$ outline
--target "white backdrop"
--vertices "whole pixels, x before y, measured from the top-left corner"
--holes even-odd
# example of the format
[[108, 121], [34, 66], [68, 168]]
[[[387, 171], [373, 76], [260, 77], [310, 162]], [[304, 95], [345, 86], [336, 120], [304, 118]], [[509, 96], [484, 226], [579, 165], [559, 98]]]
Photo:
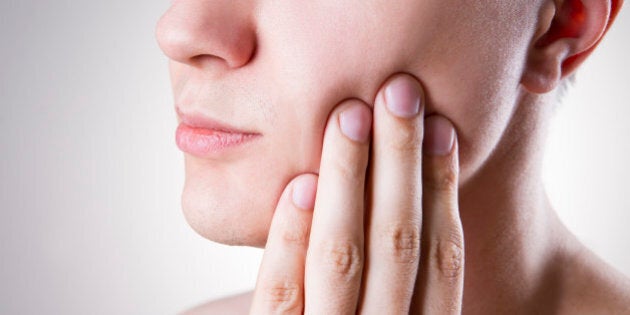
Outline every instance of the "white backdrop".
[[[0, 3], [0, 105], [0, 206], [0, 314], [173, 314], [202, 301], [253, 288], [262, 250], [226, 247], [199, 238], [185, 223], [178, 203], [183, 182], [183, 158], [174, 143], [175, 120], [165, 58], [154, 40], [154, 24], [170, 2], [165, 0], [126, 1], [122, 0], [96, 1], [5, 0]], [[553, 200], [566, 223], [590, 247], [624, 272], [630, 275], [630, 188], [625, 179], [630, 177], [630, 132], [629, 85], [630, 17], [626, 10], [601, 48], [583, 68], [577, 84], [560, 113], [549, 146], [545, 177]]]

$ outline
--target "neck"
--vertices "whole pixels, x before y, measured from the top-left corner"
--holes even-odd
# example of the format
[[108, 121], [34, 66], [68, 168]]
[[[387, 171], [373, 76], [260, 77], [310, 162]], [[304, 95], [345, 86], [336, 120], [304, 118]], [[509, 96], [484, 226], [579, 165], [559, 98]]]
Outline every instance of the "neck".
[[460, 213], [463, 226], [466, 252], [464, 309], [465, 313], [484, 313], [509, 310], [501, 307], [509, 305], [514, 308], [524, 310], [519, 306], [531, 304], [532, 299], [540, 300], [541, 282], [548, 290], [547, 280], [553, 268], [566, 241], [567, 232], [551, 207], [546, 195], [542, 181], [542, 166], [543, 152], [549, 121], [553, 114], [553, 107], [549, 100], [525, 95], [519, 103], [499, 144], [484, 166], [460, 187]]

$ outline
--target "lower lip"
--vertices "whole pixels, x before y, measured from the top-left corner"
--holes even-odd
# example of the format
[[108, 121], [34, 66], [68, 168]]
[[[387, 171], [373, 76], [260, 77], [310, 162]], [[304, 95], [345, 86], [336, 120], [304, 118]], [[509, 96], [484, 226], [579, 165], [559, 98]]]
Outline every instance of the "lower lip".
[[183, 151], [190, 154], [201, 157], [212, 157], [219, 153], [241, 146], [254, 140], [260, 136], [259, 134], [254, 134], [234, 133], [201, 128], [192, 127], [181, 122], [176, 131], [176, 142], [178, 147]]

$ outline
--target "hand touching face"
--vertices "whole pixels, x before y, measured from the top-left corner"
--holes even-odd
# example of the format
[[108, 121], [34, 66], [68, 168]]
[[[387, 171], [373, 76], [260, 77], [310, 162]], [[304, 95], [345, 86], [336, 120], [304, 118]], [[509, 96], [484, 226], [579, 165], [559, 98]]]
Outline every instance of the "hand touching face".
[[257, 140], [231, 147], [206, 157], [185, 150], [186, 179], [181, 201], [185, 215], [192, 227], [205, 237], [222, 243], [264, 246], [273, 213], [284, 188], [292, 178], [302, 173], [319, 173], [326, 124], [336, 105], [347, 99], [357, 99], [371, 106], [382, 83], [393, 73], [406, 72], [422, 80], [426, 90], [425, 114], [442, 114], [458, 128], [462, 182], [466, 181], [482, 166], [501, 139], [519, 92], [519, 78], [536, 19], [535, 5], [529, 1], [392, 0], [246, 1], [227, 1], [177, 0], [159, 21], [157, 31], [158, 41], [169, 59], [175, 104], [183, 114], [208, 117], [222, 126], [258, 135]]
[[387, 82], [376, 98], [373, 113], [366, 104], [356, 100], [346, 101], [336, 107], [328, 121], [325, 135], [319, 176], [312, 174], [300, 175], [287, 186], [276, 209], [259, 274], [250, 314], [408, 314], [412, 307], [416, 314], [460, 314], [462, 300], [464, 255], [462, 226], [459, 217], [457, 201], [459, 167], [456, 134], [452, 125], [446, 118], [437, 115], [425, 116], [422, 90], [417, 81], [408, 75], [397, 75]]

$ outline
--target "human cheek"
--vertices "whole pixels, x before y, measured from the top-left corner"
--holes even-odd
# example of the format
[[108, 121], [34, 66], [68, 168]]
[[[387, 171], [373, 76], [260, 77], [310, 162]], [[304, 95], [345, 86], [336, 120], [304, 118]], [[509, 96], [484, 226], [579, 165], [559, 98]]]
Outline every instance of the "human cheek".
[[461, 20], [474, 21], [455, 26], [439, 25], [444, 36], [432, 39], [432, 50], [427, 52], [424, 57], [411, 66], [412, 71], [423, 81], [427, 90], [428, 103], [437, 112], [449, 118], [457, 129], [460, 152], [461, 181], [466, 182], [485, 164], [504, 138], [515, 107], [518, 106], [520, 75], [527, 45], [527, 33], [519, 34], [504, 33], [495, 23], [509, 25], [509, 20], [517, 21], [517, 18], [500, 17], [504, 21], [497, 22], [472, 17]]

